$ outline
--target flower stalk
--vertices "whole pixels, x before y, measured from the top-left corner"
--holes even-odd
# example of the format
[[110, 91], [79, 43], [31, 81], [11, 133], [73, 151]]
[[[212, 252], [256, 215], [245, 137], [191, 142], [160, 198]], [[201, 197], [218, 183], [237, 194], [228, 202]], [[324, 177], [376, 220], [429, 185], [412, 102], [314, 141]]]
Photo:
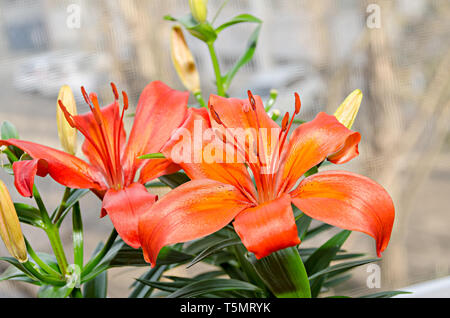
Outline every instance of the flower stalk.
[[257, 273], [274, 295], [278, 298], [311, 298], [311, 292], [307, 273], [296, 247], [292, 247], [280, 250], [273, 253], [264, 258], [257, 260], [253, 254], [249, 254], [248, 258], [253, 265]]

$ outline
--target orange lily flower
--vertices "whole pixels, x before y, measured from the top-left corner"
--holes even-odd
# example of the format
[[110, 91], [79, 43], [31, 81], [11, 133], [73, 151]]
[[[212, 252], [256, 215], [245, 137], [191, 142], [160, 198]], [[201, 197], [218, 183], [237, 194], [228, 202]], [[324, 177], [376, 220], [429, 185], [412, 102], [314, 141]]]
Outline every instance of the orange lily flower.
[[[200, 156], [203, 160], [185, 160], [179, 164], [192, 180], [173, 190], [153, 205], [150, 212], [142, 216], [139, 222], [139, 235], [146, 260], [154, 266], [159, 251], [163, 246], [180, 242], [184, 242], [208, 235], [222, 228], [234, 220], [233, 227], [248, 250], [260, 259], [278, 250], [297, 245], [300, 241], [291, 204], [295, 205], [303, 212], [313, 218], [345, 229], [363, 232], [375, 238], [378, 256], [388, 246], [394, 219], [394, 207], [390, 196], [380, 185], [365, 177], [351, 172], [339, 171], [321, 172], [302, 179], [307, 171], [327, 159], [336, 164], [345, 163], [357, 156], [360, 134], [345, 127], [333, 116], [320, 112], [313, 121], [301, 125], [287, 138], [294, 116], [299, 113], [301, 105], [299, 97], [296, 93], [295, 113], [290, 120], [287, 113], [280, 127], [267, 115], [260, 97], [254, 96], [249, 91], [249, 101], [211, 95], [209, 102], [209, 114], [206, 109], [192, 110], [182, 129], [194, 132], [196, 122], [201, 121], [203, 128], [213, 127], [217, 128], [214, 140], [202, 141], [204, 146], [220, 143], [227, 149], [235, 149], [243, 162], [207, 162], [206, 150], [211, 148], [203, 147]], [[242, 141], [241, 136], [231, 134], [231, 138], [224, 137], [229, 128], [241, 128], [255, 131], [256, 149], [250, 149], [250, 142]], [[172, 139], [162, 150], [165, 156], [177, 162], [177, 151], [183, 143], [181, 133], [172, 135]], [[199, 155], [199, 147], [185, 144], [182, 149], [191, 147], [194, 157]], [[276, 134], [264, 134], [268, 129]]]
[[[13, 164], [16, 187], [20, 194], [26, 197], [32, 197], [35, 174], [43, 177], [48, 174], [59, 183], [69, 188], [91, 189], [102, 201], [102, 216], [108, 214], [114, 226], [124, 241], [131, 246], [136, 248], [140, 246], [137, 231], [137, 224], [139, 216], [148, 210], [158, 197], [147, 191], [143, 184], [162, 175], [176, 172], [180, 167], [166, 159], [153, 159], [141, 160], [137, 158], [148, 153], [158, 152], [170, 138], [172, 132], [183, 123], [187, 115], [188, 92], [181, 92], [173, 90], [161, 82], [152, 82], [144, 90], [140, 97], [132, 130], [127, 142], [123, 122], [124, 114], [128, 107], [128, 96], [122, 91], [124, 105], [121, 112], [119, 105], [119, 95], [114, 84], [111, 84], [115, 98], [114, 104], [100, 108], [97, 95], [93, 93], [88, 95], [82, 87], [83, 95], [91, 111], [83, 115], [71, 115], [60, 100], [59, 105], [70, 125], [82, 133], [85, 137], [82, 150], [88, 162], [65, 152], [35, 143], [16, 139], [1, 140], [0, 145], [14, 145], [29, 154], [34, 160], [18, 161]], [[140, 176], [136, 174], [140, 168]]]

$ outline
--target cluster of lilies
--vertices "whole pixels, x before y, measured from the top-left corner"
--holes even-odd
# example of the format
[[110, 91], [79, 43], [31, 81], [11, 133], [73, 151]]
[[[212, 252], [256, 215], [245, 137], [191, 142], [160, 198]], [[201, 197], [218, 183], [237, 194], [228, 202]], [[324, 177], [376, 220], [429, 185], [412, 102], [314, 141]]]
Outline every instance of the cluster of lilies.
[[[82, 87], [83, 96], [90, 109], [87, 114], [77, 115], [73, 96], [69, 86], [62, 87], [58, 101], [58, 128], [64, 151], [28, 141], [15, 139], [1, 140], [0, 146], [15, 146], [30, 156], [14, 163], [15, 187], [23, 197], [32, 197], [35, 175], [43, 177], [48, 175], [61, 185], [74, 189], [90, 189], [102, 202], [101, 217], [108, 215], [121, 238], [130, 246], [143, 249], [145, 258], [153, 266], [162, 247], [199, 238], [215, 232], [231, 223], [247, 249], [260, 259], [282, 249], [300, 244], [292, 204], [310, 217], [341, 228], [365, 233], [376, 239], [376, 251], [379, 256], [388, 245], [394, 220], [394, 205], [388, 193], [378, 184], [366, 177], [351, 172], [335, 170], [321, 172], [305, 177], [306, 172], [326, 161], [341, 165], [358, 156], [359, 133], [349, 129], [354, 121], [355, 111], [349, 111], [348, 103], [359, 106], [361, 93], [356, 90], [333, 116], [320, 112], [312, 121], [301, 124], [290, 133], [294, 118], [301, 110], [300, 96], [295, 95], [295, 107], [293, 115], [286, 114], [280, 126], [267, 114], [260, 97], [249, 94], [248, 99], [227, 98], [214, 95], [210, 96], [207, 108], [188, 108], [189, 93], [175, 90], [156, 80], [146, 86], [139, 99], [133, 125], [127, 139], [124, 124], [124, 113], [129, 107], [127, 94], [122, 91], [122, 100], [115, 85], [111, 84], [115, 101], [111, 104], [102, 108], [95, 93], [88, 94]], [[145, 185], [151, 180], [183, 170], [191, 180], [160, 198], [148, 191]], [[237, 161], [218, 160], [180, 160], [176, 150], [183, 149], [193, 156], [205, 157], [210, 144], [219, 144], [224, 149], [230, 149]], [[182, 138], [181, 130], [193, 132], [199, 124], [204, 129], [214, 129], [216, 135], [199, 141], [203, 147], [197, 148]], [[81, 148], [86, 160], [75, 156], [76, 130], [86, 137]], [[252, 138], [243, 138], [227, 131], [252, 131]], [[163, 154], [157, 158], [145, 159], [145, 154]]]

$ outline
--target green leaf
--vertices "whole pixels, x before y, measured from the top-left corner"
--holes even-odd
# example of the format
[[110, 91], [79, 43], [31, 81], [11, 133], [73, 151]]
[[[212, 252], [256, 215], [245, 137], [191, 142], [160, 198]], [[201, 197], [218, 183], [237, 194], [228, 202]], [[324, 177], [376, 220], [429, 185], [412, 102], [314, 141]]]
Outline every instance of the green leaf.
[[305, 235], [303, 239], [303, 241], [310, 239], [323, 232], [329, 229], [333, 228], [333, 226], [328, 224], [322, 224], [308, 231]]
[[189, 178], [185, 173], [179, 172], [173, 174], [159, 177], [159, 180], [165, 184], [173, 189], [191, 180]]
[[244, 53], [239, 59], [228, 73], [224, 77], [224, 85], [225, 91], [228, 89], [234, 77], [240, 68], [252, 60], [257, 45], [259, 34], [261, 29], [261, 25], [258, 25], [254, 32], [250, 35], [249, 41], [247, 45], [247, 48]]
[[83, 227], [80, 208], [78, 201], [74, 206], [72, 214], [73, 232], [73, 239], [74, 259], [74, 263], [82, 269], [84, 264], [83, 253], [84, 246], [83, 243]]
[[204, 250], [193, 259], [187, 266], [187, 268], [188, 268], [196, 264], [204, 259], [209, 256], [223, 250], [224, 248], [240, 244], [241, 242], [239, 238], [231, 238], [217, 243], [210, 246]]
[[216, 28], [215, 30], [217, 34], [224, 30], [225, 29], [233, 25], [241, 23], [256, 23], [261, 24], [262, 20], [250, 14], [242, 14], [232, 18], [232, 19]]
[[328, 288], [333, 287], [342, 283], [350, 279], [353, 276], [350, 274], [346, 274], [348, 275], [343, 275], [330, 279], [326, 280], [323, 284], [323, 286]]
[[165, 265], [178, 264], [182, 264], [191, 260], [194, 256], [177, 250], [171, 247], [167, 246], [166, 246], [161, 249], [161, 250], [158, 255], [156, 262], [157, 265]]
[[364, 265], [370, 263], [379, 261], [381, 259], [368, 259], [364, 260], [354, 261], [342, 263], [335, 265], [331, 266], [312, 275], [308, 278], [311, 280], [327, 274], [331, 274], [335, 272], [341, 272], [349, 270], [358, 266]]
[[[308, 258], [305, 262], [305, 267], [309, 277], [310, 276], [328, 267], [329, 265], [351, 233], [351, 231], [344, 230], [334, 236], [325, 243], [312, 254]], [[311, 291], [312, 297], [317, 297], [326, 278], [326, 275], [324, 275], [314, 280], [310, 279]]]
[[294, 209], [294, 214], [296, 210], [299, 211], [300, 211], [300, 215], [296, 218], [296, 224], [299, 238], [302, 242], [304, 240], [307, 233], [312, 220], [312, 218], [302, 213], [299, 209], [295, 208]]
[[362, 298], [390, 298], [397, 295], [404, 294], [412, 294], [411, 292], [403, 291], [383, 291], [385, 292], [380, 292], [363, 296], [359, 297]]
[[137, 279], [138, 282], [142, 284], [146, 285], [154, 289], [158, 289], [164, 291], [170, 292], [174, 292], [186, 286], [191, 282], [189, 281], [182, 281], [182, 280], [171, 282], [167, 282], [153, 281]]
[[59, 287], [48, 285], [44, 285], [39, 289], [38, 293], [38, 297], [41, 298], [65, 298], [69, 296], [72, 291], [74, 287], [65, 286]]
[[209, 23], [198, 23], [192, 15], [189, 14], [180, 18], [175, 18], [169, 15], [165, 16], [164, 19], [171, 21], [175, 21], [180, 23], [190, 33], [194, 36], [205, 42], [214, 42], [217, 38], [216, 32], [213, 28]]
[[152, 154], [148, 154], [141, 156], [139, 156], [138, 159], [165, 159], [165, 156], [161, 153], [150, 153]]
[[39, 283], [33, 280], [16, 267], [12, 265], [10, 265], [0, 276], [0, 282], [5, 281], [12, 281], [10, 280], [23, 281], [29, 283], [35, 284], [39, 284]]
[[4, 121], [1, 126], [0, 131], [1, 129], [1, 138], [2, 140], [13, 139], [19, 139], [19, 135], [17, 130], [15, 126], [10, 122], [8, 121]]
[[142, 281], [158, 281], [162, 275], [168, 268], [166, 265], [160, 266], [157, 265], [144, 274], [137, 280], [133, 284], [134, 289], [128, 298], [146, 298], [150, 296], [154, 290], [154, 288], [141, 282]]
[[319, 172], [318, 168], [319, 167], [315, 166], [313, 167], [307, 171], [304, 175], [306, 177], [308, 177], [315, 174]]
[[210, 293], [224, 291], [245, 291], [256, 292], [261, 291], [259, 287], [249, 283], [237, 280], [229, 279], [208, 279], [206, 280], [194, 282], [179, 289], [175, 291], [171, 294], [166, 297], [171, 298], [187, 298], [196, 297]]
[[104, 271], [93, 279], [87, 282], [83, 285], [83, 296], [86, 298], [106, 298], [107, 294], [107, 273], [108, 272]]
[[277, 251], [259, 260], [257, 260], [253, 254], [250, 254], [250, 260], [255, 268], [260, 277], [275, 296], [279, 298], [310, 298], [311, 296], [310, 287], [307, 274], [304, 265], [296, 248], [297, 247], [291, 247]]
[[[70, 193], [68, 198], [67, 198], [65, 206], [60, 218], [59, 219], [57, 223], [58, 226], [60, 226], [65, 217], [70, 211], [77, 202], [88, 193], [89, 193], [89, 189], [72, 189]], [[52, 215], [52, 219], [54, 218], [55, 214], [55, 213]], [[57, 211], [59, 209], [56, 209], [55, 212]]]
[[29, 205], [22, 203], [14, 203], [15, 208], [20, 221], [20, 222], [24, 223], [41, 228], [44, 228], [44, 223], [42, 220], [39, 210]]

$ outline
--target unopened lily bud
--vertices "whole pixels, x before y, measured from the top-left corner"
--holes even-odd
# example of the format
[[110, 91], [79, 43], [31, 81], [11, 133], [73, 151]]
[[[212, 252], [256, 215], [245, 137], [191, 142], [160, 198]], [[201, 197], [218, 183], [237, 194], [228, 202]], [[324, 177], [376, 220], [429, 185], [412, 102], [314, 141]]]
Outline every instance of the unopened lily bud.
[[189, 0], [189, 4], [191, 11], [192, 15], [196, 21], [200, 23], [204, 23], [206, 21], [207, 17], [207, 5], [208, 1], [206, 0]]
[[60, 88], [57, 103], [57, 112], [56, 110], [58, 134], [63, 150], [70, 154], [74, 155], [76, 153], [77, 145], [77, 133], [76, 129], [71, 126], [67, 120], [65, 115], [59, 104], [61, 100], [61, 102], [70, 115], [74, 116], [78, 114], [77, 113], [76, 102], [72, 91], [70, 87], [65, 85]]
[[363, 96], [361, 90], [357, 89], [350, 94], [344, 101], [337, 110], [334, 115], [338, 120], [341, 123], [345, 126], [350, 129], [352, 126], [355, 120], [361, 104]]
[[4, 183], [0, 179], [0, 235], [5, 244], [6, 247], [11, 255], [22, 263], [27, 261], [28, 257], [26, 247], [19, 220], [13, 203], [10, 196], [9, 192]]
[[196, 93], [200, 91], [200, 79], [198, 71], [192, 54], [188, 47], [183, 34], [182, 30], [179, 26], [175, 26], [172, 28], [171, 41], [171, 55], [174, 66], [184, 86], [191, 92]]

